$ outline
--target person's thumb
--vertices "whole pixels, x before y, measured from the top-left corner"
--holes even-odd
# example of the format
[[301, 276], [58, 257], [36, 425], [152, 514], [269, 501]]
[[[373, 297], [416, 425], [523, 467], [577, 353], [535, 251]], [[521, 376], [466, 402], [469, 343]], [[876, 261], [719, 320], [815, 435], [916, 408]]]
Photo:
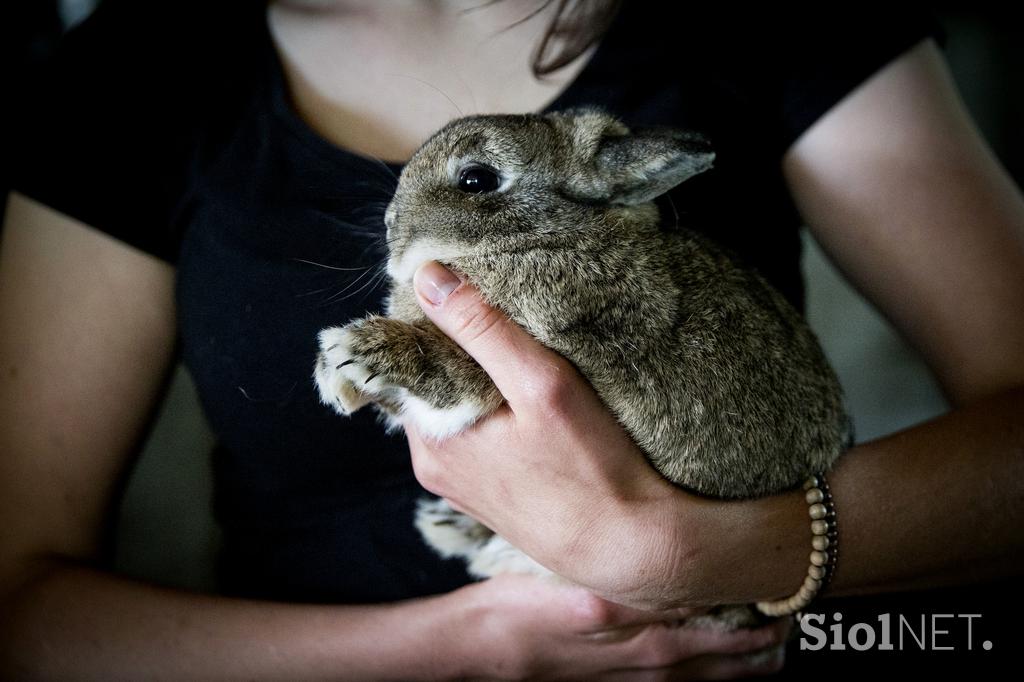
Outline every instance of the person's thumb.
[[561, 370], [562, 358], [542, 345], [537, 340], [507, 317], [502, 311], [488, 304], [477, 289], [435, 261], [427, 261], [414, 274], [413, 282], [419, 304], [427, 316], [435, 325], [468, 353], [488, 374], [507, 401], [514, 408], [518, 400], [534, 392], [536, 383]]

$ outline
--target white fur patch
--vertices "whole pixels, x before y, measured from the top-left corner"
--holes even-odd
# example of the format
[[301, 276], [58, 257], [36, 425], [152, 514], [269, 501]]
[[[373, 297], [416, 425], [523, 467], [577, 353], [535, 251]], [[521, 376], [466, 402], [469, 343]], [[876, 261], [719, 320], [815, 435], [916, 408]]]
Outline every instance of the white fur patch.
[[430, 260], [449, 260], [458, 256], [454, 251], [451, 245], [444, 245], [437, 242], [425, 240], [418, 240], [410, 244], [403, 252], [401, 256], [397, 261], [393, 258], [388, 261], [387, 270], [392, 279], [398, 282], [411, 282], [415, 271], [424, 263]]
[[369, 397], [359, 389], [370, 375], [368, 370], [362, 365], [354, 362], [342, 365], [351, 359], [351, 331], [343, 327], [333, 327], [322, 330], [318, 336], [321, 351], [317, 360], [314, 376], [321, 401], [343, 416], [348, 416], [369, 402]]
[[407, 394], [402, 397], [403, 411], [403, 420], [412, 422], [420, 433], [438, 440], [442, 440], [457, 434], [470, 426], [477, 421], [482, 414], [482, 407], [473, 401], [465, 401], [452, 408], [440, 409], [415, 396]]
[[494, 535], [479, 551], [470, 561], [467, 569], [471, 575], [481, 578], [486, 578], [505, 573], [511, 573], [530, 574], [543, 576], [556, 577], [554, 573], [537, 562], [500, 536]]
[[415, 524], [425, 542], [444, 558], [460, 557], [468, 561], [477, 554], [490, 538], [491, 533], [475, 520], [464, 514], [457, 512], [443, 499], [424, 498], [418, 501]]
[[425, 542], [444, 558], [460, 557], [467, 561], [467, 569], [471, 575], [480, 578], [487, 578], [504, 573], [522, 573], [553, 577], [557, 576], [501, 537], [494, 534], [472, 518], [454, 510], [445, 499], [421, 499], [418, 504], [415, 523]]

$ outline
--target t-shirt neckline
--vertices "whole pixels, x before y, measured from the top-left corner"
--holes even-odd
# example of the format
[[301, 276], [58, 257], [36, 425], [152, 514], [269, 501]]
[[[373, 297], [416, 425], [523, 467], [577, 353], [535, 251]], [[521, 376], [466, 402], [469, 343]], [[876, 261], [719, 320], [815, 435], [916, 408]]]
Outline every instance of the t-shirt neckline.
[[[266, 55], [269, 74], [269, 91], [272, 112], [298, 137], [321, 154], [340, 162], [358, 161], [379, 167], [382, 165], [397, 175], [408, 161], [386, 161], [361, 153], [334, 143], [322, 135], [301, 117], [289, 99], [287, 81], [283, 64], [274, 42], [269, 23], [269, 3], [261, 20], [261, 43]], [[598, 42], [583, 67], [567, 85], [550, 101], [535, 113], [543, 114], [564, 109], [579, 103], [574, 100], [584, 81], [588, 79], [595, 70], [607, 51], [608, 39], [618, 23], [614, 21]]]

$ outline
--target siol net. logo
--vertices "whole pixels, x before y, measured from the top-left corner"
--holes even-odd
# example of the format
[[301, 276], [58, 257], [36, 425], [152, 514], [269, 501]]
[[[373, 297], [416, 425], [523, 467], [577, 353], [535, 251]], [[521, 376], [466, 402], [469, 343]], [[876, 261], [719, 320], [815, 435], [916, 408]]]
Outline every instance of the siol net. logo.
[[[832, 613], [832, 623], [826, 626], [826, 614], [803, 613], [799, 623], [801, 633], [799, 647], [803, 651], [818, 651], [826, 649], [833, 651], [856, 650], [902, 651], [907, 650], [934, 651], [973, 651], [978, 645], [975, 626], [980, 622], [981, 614], [923, 614], [909, 618], [889, 613], [880, 614], [877, 618], [877, 623], [858, 622], [848, 626], [842, 622], [842, 613]], [[980, 642], [981, 650], [990, 651], [994, 643], [986, 639]]]

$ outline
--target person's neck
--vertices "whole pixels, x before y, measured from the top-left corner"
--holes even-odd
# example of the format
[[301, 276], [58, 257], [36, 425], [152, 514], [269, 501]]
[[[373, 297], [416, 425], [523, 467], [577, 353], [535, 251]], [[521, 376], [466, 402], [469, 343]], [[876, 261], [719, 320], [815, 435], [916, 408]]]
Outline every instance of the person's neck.
[[549, 0], [388, 0], [384, 2], [377, 0], [273, 0], [278, 4], [295, 10], [351, 19], [361, 19], [393, 26], [411, 24], [423, 26], [425, 22], [448, 25], [455, 23], [471, 26], [481, 32], [498, 32], [512, 27], [529, 25], [539, 30], [547, 26], [558, 4]]

